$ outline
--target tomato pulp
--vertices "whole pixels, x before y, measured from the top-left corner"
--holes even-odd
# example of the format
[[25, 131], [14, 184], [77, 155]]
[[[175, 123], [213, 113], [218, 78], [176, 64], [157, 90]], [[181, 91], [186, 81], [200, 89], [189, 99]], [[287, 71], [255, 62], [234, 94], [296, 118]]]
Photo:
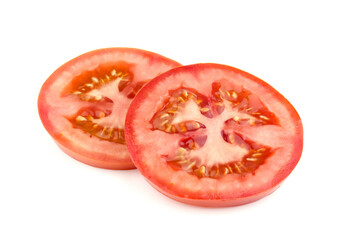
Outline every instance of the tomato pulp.
[[38, 108], [40, 117], [45, 128], [62, 150], [77, 160], [96, 167], [111, 169], [129, 169], [134, 168], [125, 143], [124, 128], [125, 117], [130, 103], [144, 84], [156, 76], [181, 64], [157, 54], [143, 50], [128, 48], [109, 48], [92, 51], [82, 55], [66, 63], [59, 68], [46, 80], [41, 89], [38, 100]]
[[203, 206], [231, 206], [245, 204], [259, 199], [274, 191], [295, 167], [301, 156], [303, 143], [303, 131], [300, 117], [292, 105], [278, 92], [265, 82], [250, 74], [230, 66], [211, 64], [197, 64], [175, 68], [155, 78], [144, 87], [132, 102], [127, 114], [125, 132], [127, 145], [135, 165], [146, 179], [158, 190], [169, 197], [185, 203]]

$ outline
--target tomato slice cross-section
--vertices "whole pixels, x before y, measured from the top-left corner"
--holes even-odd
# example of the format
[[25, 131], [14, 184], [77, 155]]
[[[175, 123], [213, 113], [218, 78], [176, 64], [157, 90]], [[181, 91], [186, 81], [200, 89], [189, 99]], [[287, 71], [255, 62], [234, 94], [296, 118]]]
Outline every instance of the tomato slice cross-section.
[[109, 48], [92, 51], [82, 55], [66, 63], [59, 68], [46, 80], [41, 89], [38, 100], [38, 109], [43, 125], [61, 149], [71, 156], [80, 161], [96, 167], [111, 169], [130, 169], [135, 167], [130, 158], [125, 141], [124, 130], [125, 117], [130, 103], [144, 85], [153, 78], [164, 72], [180, 65], [179, 63], [157, 54], [143, 50], [130, 48]]
[[293, 170], [301, 156], [303, 143], [303, 132], [301, 120], [295, 109], [280, 93], [263, 81], [248, 73], [232, 67], [216, 64], [197, 64], [175, 68], [159, 76], [146, 85], [131, 103], [126, 119], [125, 135], [129, 151], [136, 166], [144, 176], [157, 190], [174, 199], [186, 203], [204, 206], [231, 206], [245, 204], [259, 199], [274, 191]]

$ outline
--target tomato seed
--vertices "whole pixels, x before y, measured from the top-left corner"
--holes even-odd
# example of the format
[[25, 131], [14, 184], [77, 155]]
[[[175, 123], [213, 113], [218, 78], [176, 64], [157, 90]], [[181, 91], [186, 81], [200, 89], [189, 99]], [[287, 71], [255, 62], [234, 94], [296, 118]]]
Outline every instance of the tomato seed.
[[87, 119], [86, 118], [79, 115], [76, 119], [76, 121], [79, 121], [77, 122], [82, 121], [87, 121]]
[[208, 108], [201, 108], [200, 111], [204, 113], [210, 111], [210, 109]]

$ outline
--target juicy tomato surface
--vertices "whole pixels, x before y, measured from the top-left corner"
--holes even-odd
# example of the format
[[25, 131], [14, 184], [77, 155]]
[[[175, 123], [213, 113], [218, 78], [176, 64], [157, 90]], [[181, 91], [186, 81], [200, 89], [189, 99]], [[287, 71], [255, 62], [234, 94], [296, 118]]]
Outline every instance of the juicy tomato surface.
[[130, 103], [142, 86], [158, 75], [181, 64], [155, 53], [133, 48], [109, 48], [88, 52], [66, 63], [59, 68], [46, 80], [41, 89], [38, 100], [38, 108], [41, 121], [48, 132], [54, 139], [59, 147], [73, 158], [90, 165], [97, 167], [111, 169], [128, 169], [135, 168], [131, 160], [125, 143], [124, 130], [125, 117]]
[[203, 206], [231, 206], [245, 204], [259, 199], [269, 194], [278, 188], [283, 180], [291, 173], [301, 156], [303, 143], [303, 131], [300, 117], [292, 105], [278, 92], [265, 82], [250, 74], [229, 66], [209, 63], [178, 67], [163, 74], [154, 79], [144, 87], [132, 102], [127, 114], [125, 131], [128, 148], [135, 165], [149, 182], [158, 190], [169, 197], [185, 203]]

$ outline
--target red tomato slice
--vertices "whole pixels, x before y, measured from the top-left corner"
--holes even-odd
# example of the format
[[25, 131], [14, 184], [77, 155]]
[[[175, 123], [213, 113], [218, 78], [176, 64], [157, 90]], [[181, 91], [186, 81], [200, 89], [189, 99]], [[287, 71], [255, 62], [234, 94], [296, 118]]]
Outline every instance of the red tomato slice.
[[46, 81], [41, 89], [38, 100], [38, 109], [43, 125], [62, 150], [77, 160], [96, 167], [111, 169], [129, 169], [134, 168], [125, 143], [124, 132], [125, 117], [130, 103], [141, 87], [153, 78], [164, 72], [180, 65], [179, 63], [154, 53], [138, 49], [124, 48], [109, 48], [92, 51], [82, 55], [66, 63], [56, 70]]
[[182, 202], [202, 206], [230, 206], [239, 205], [257, 200], [274, 191], [295, 167], [302, 153], [303, 135], [301, 119], [291, 104], [279, 93], [265, 82], [250, 74], [229, 66], [214, 64], [196, 64], [173, 69], [155, 78], [142, 89], [131, 104], [127, 114], [125, 131], [127, 144], [134, 163], [147, 180], [158, 190], [169, 197]]

